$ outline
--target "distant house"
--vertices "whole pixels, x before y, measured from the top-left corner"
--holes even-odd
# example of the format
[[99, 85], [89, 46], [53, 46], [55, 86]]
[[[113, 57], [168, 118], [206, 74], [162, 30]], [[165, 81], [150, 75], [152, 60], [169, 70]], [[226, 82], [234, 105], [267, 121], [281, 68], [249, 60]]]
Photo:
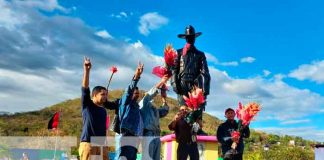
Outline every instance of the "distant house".
[[269, 144], [265, 144], [264, 147], [264, 151], [268, 151], [270, 147], [270, 145]]
[[11, 115], [11, 113], [10, 112], [0, 111], [0, 116], [7, 115]]

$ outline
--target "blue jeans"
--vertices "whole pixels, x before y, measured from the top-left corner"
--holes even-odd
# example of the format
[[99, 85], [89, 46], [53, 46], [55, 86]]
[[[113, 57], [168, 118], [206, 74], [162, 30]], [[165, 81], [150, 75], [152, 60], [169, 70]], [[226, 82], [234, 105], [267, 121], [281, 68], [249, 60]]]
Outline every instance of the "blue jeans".
[[118, 136], [116, 133], [115, 138], [115, 143], [116, 141], [115, 148], [115, 155], [114, 160], [118, 160], [120, 155], [121, 150], [120, 145], [120, 141], [121, 135], [118, 134]]
[[142, 143], [142, 148], [143, 146], [142, 153], [142, 160], [160, 160], [160, 156], [161, 146], [160, 136], [155, 136], [157, 135], [150, 131], [144, 131], [144, 135]]

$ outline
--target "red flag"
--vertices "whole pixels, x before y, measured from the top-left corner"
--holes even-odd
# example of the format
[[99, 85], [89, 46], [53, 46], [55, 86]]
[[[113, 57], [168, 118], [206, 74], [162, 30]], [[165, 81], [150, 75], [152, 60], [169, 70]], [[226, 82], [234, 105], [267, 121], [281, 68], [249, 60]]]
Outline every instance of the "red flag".
[[108, 115], [107, 114], [106, 121], [106, 130], [109, 129], [110, 120], [110, 116]]
[[48, 129], [57, 129], [58, 127], [60, 116], [60, 112], [55, 112], [53, 116], [51, 118], [48, 124]]

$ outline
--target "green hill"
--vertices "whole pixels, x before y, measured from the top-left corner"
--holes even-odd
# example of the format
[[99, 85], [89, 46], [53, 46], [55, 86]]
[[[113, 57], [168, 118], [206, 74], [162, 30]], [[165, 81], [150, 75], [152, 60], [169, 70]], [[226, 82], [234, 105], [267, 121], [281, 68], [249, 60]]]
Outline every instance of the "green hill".
[[[80, 137], [82, 126], [81, 108], [80, 99], [67, 100], [49, 107], [47, 107], [38, 111], [34, 111], [21, 113], [17, 113], [10, 115], [5, 114], [0, 116], [0, 136], [52, 136], [52, 133], [47, 130], [47, 124], [52, 114], [57, 111], [61, 111], [60, 132], [58, 133], [62, 136], [75, 136]], [[245, 148], [245, 159], [269, 159], [265, 157], [270, 157], [275, 160], [284, 158], [285, 159], [295, 160], [308, 159], [314, 159], [312, 147], [310, 147], [314, 142], [305, 140], [299, 137], [287, 136], [278, 136], [261, 132], [257, 132], [252, 129], [250, 138], [245, 140], [246, 147]], [[172, 120], [178, 109], [176, 100], [168, 98], [168, 103], [170, 106], [170, 112], [166, 117], [161, 119], [161, 130], [162, 135], [171, 133], [167, 127], [168, 123]], [[204, 131], [210, 135], [215, 135], [217, 127], [222, 121], [211, 115], [204, 113], [203, 124], [204, 122]], [[109, 100], [120, 98], [123, 92], [122, 90], [109, 91]], [[156, 106], [162, 105], [161, 99], [158, 95], [155, 100]], [[270, 144], [270, 151], [264, 151], [262, 147], [266, 144]], [[112, 121], [114, 115], [114, 111], [108, 111]], [[296, 143], [294, 146], [288, 144], [292, 140]], [[142, 90], [141, 97], [145, 94]], [[110, 135], [114, 135], [114, 133], [110, 131]], [[73, 152], [77, 152], [75, 148]]]
[[[12, 115], [4, 115], [0, 116], [0, 135], [5, 136], [41, 136], [51, 134], [47, 130], [47, 124], [50, 117], [57, 111], [61, 111], [60, 131], [61, 129], [60, 135], [76, 136], [80, 136], [82, 125], [81, 108], [80, 99], [68, 100], [52, 106], [42, 109], [38, 111], [34, 111], [21, 113], [17, 113]], [[168, 123], [172, 120], [177, 111], [176, 101], [168, 98], [168, 103], [170, 106], [170, 112], [165, 118], [161, 119], [162, 134], [170, 133], [167, 127]], [[204, 118], [205, 125], [204, 127], [207, 133], [211, 135], [215, 135], [216, 131], [216, 127], [222, 122], [215, 117], [214, 117], [205, 113]], [[122, 94], [122, 90], [116, 90], [114, 91], [110, 91], [109, 96], [109, 100], [120, 98]], [[158, 95], [155, 100], [156, 104], [154, 105], [161, 105], [160, 97]], [[109, 114], [112, 120], [114, 116], [114, 111], [108, 110]], [[144, 94], [144, 92], [141, 92], [141, 98]]]

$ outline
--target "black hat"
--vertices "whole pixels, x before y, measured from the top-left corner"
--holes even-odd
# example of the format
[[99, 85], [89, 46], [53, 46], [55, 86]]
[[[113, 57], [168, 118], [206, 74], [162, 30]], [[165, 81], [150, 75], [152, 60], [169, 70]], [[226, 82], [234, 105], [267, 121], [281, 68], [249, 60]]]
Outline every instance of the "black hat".
[[228, 108], [225, 110], [225, 114], [230, 111], [231, 111], [235, 112], [234, 109], [230, 108]]
[[201, 32], [197, 32], [196, 34], [194, 27], [190, 25], [185, 28], [185, 33], [183, 34], [178, 34], [178, 37], [184, 39], [188, 36], [193, 36], [197, 37], [201, 35], [203, 33]]

